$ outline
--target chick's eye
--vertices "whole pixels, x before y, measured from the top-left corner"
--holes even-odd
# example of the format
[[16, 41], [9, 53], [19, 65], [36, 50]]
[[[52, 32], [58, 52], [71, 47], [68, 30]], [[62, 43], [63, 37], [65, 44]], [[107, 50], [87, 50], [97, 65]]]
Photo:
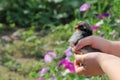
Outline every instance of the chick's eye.
[[79, 28], [82, 30], [86, 29], [86, 27], [82, 25], [79, 25]]

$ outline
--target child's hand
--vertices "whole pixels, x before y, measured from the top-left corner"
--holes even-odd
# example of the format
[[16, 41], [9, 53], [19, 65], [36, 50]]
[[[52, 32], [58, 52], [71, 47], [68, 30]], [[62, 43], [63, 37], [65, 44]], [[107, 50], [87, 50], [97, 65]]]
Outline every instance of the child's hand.
[[74, 63], [75, 68], [75, 72], [79, 75], [93, 76], [95, 76], [103, 74], [103, 72], [99, 64], [97, 59], [99, 58], [99, 54], [101, 53], [97, 52], [93, 52], [95, 53], [91, 53], [80, 55], [75, 55], [76, 59]]
[[110, 51], [111, 41], [104, 39], [100, 37], [94, 36], [89, 36], [84, 38], [80, 40], [79, 40], [78, 44], [75, 46], [75, 50], [79, 50], [85, 46], [89, 45], [94, 48], [101, 50], [102, 52], [109, 53]]

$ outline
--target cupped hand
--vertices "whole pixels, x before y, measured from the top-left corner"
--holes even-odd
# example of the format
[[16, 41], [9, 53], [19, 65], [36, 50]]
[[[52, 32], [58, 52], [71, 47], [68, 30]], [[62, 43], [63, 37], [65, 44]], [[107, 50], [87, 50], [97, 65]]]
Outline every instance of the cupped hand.
[[84, 47], [84, 46], [88, 46], [88, 45], [94, 48], [101, 50], [101, 51], [106, 53], [110, 53], [110, 51], [111, 41], [105, 39], [101, 37], [95, 36], [90, 36], [86, 37], [82, 39], [80, 39], [76, 46], [73, 48], [77, 51]]
[[75, 55], [76, 59], [74, 62], [75, 70], [75, 72], [79, 75], [93, 76], [103, 75], [102, 74], [104, 73], [101, 68], [98, 62], [99, 54], [102, 54], [99, 52], [91, 52], [93, 53], [89, 53], [81, 55]]

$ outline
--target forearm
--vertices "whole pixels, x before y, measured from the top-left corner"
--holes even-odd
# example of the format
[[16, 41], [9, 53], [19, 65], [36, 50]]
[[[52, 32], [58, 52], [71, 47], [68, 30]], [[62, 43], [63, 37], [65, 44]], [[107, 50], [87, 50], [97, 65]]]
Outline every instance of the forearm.
[[111, 41], [111, 45], [112, 44], [110, 48], [110, 53], [119, 57], [120, 57], [120, 41]]
[[113, 45], [113, 41], [108, 40], [100, 37], [94, 37], [93, 40], [92, 47], [95, 48], [99, 49], [100, 50], [105, 53], [111, 54], [111, 49]]
[[120, 80], [120, 75], [119, 77], [120, 71], [120, 58], [112, 55], [106, 54], [105, 55], [104, 53], [100, 55], [98, 59], [98, 63], [99, 63], [101, 67], [105, 74], [106, 73], [108, 75], [111, 80]]
[[100, 44], [95, 46], [98, 46], [98, 50], [99, 48], [102, 52], [110, 54], [115, 55], [119, 57], [120, 57], [120, 41], [116, 41], [104, 40], [104, 42], [100, 43], [98, 43]]
[[106, 53], [111, 54], [111, 50], [113, 43], [112, 45], [112, 41], [104, 39], [101, 38], [101, 43], [99, 40], [98, 44], [94, 45], [103, 52]]

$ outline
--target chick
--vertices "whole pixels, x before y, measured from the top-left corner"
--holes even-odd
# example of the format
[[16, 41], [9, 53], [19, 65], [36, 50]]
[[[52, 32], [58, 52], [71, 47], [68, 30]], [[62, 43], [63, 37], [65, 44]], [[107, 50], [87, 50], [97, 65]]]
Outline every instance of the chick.
[[[76, 30], [70, 38], [69, 40], [70, 44], [71, 47], [72, 45], [72, 47], [76, 45], [80, 39], [81, 39], [85, 37], [93, 35], [92, 29], [91, 28], [88, 23], [80, 21], [81, 22], [77, 22], [79, 23], [75, 26], [75, 30]], [[74, 51], [74, 50], [73, 48], [73, 52], [77, 54], [82, 54], [90, 52], [102, 52], [100, 50], [93, 48], [90, 46], [86, 46], [84, 47], [78, 51]]]

